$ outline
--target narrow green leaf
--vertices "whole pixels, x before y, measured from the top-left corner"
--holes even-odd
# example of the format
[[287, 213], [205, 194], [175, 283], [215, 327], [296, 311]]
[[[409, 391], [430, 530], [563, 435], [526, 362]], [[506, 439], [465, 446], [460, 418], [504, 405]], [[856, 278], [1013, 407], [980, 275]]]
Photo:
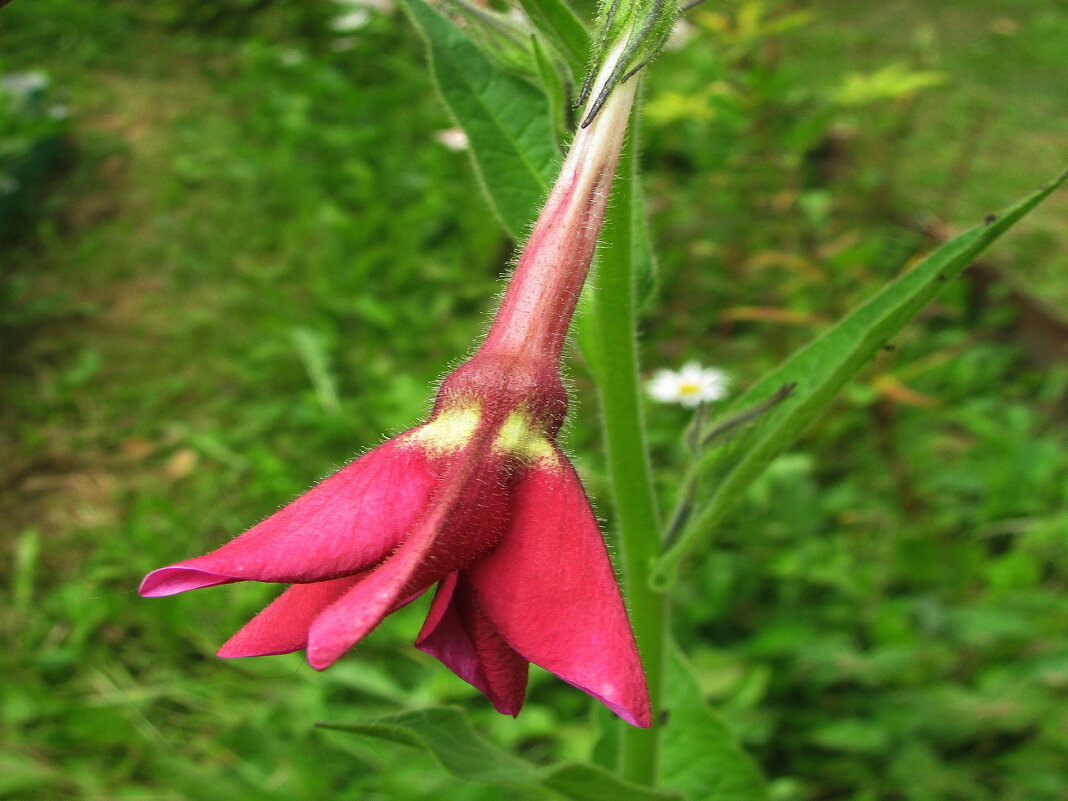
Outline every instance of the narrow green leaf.
[[625, 782], [600, 767], [576, 763], [539, 766], [499, 749], [476, 733], [467, 717], [458, 709], [438, 707], [396, 714], [369, 722], [317, 724], [323, 728], [349, 732], [422, 749], [430, 753], [447, 772], [462, 780], [495, 784], [535, 786], [545, 788], [574, 801], [679, 801], [679, 794], [652, 790]]
[[579, 80], [587, 66], [590, 57], [591, 37], [586, 27], [564, 0], [520, 0], [521, 5], [527, 16], [539, 31], [556, 47], [567, 62], [573, 73], [573, 78]]
[[683, 791], [691, 801], [767, 801], [768, 791], [763, 775], [755, 762], [742, 748], [735, 737], [715, 712], [705, 704], [697, 682], [677, 647], [672, 647], [669, 655], [665, 704], [667, 721], [663, 731], [659, 781], [662, 786]]
[[495, 64], [454, 24], [422, 0], [404, 0], [409, 14], [426, 41], [434, 80], [446, 105], [457, 123], [467, 134], [476, 172], [485, 191], [507, 232], [514, 238], [520, 238], [534, 217], [557, 170], [558, 152], [554, 144], [552, 117], [546, 96], [532, 84]]
[[498, 783], [537, 783], [540, 777], [534, 765], [493, 746], [475, 732], [466, 716], [458, 710], [447, 708], [427, 708], [398, 714], [367, 722], [318, 724], [325, 728], [347, 731], [423, 749], [431, 753], [445, 770], [456, 777], [472, 781]]
[[326, 346], [321, 336], [311, 329], [305, 328], [295, 328], [291, 334], [296, 351], [307, 372], [317, 398], [324, 411], [329, 414], [338, 414], [340, 410], [340, 403], [334, 376], [330, 366], [330, 361]]
[[793, 444], [808, 424], [829, 406], [838, 390], [852, 377], [939, 292], [947, 281], [957, 276], [979, 254], [1067, 180], [1068, 172], [1004, 212], [939, 247], [916, 267], [886, 286], [882, 291], [733, 401], [726, 415], [753, 405], [772, 395], [786, 383], [797, 383], [792, 396], [760, 418], [753, 428], [724, 449], [711, 451], [693, 470], [715, 487], [708, 502], [693, 516], [676, 543], [672, 545], [659, 562], [652, 581], [659, 586], [669, 583], [680, 560], [702, 541], [770, 462]]
[[579, 801], [682, 801], [682, 796], [676, 792], [655, 790], [626, 782], [600, 767], [590, 764], [570, 763], [549, 769], [543, 785], [569, 798]]
[[568, 109], [569, 102], [563, 80], [553, 59], [536, 37], [532, 35], [531, 40], [540, 81], [547, 97], [552, 117], [554, 132], [556, 136], [555, 141], [558, 147], [562, 147], [563, 138], [570, 132]]
[[457, 23], [472, 42], [479, 46], [488, 59], [508, 72], [516, 72], [529, 78], [537, 73], [533, 51], [530, 46], [529, 26], [511, 16], [465, 0], [449, 0], [449, 8], [458, 18]]

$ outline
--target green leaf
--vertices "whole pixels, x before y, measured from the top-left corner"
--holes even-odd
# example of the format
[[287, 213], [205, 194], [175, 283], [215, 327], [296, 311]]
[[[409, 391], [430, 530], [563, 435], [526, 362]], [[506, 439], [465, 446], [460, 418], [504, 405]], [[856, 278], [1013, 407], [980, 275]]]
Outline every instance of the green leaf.
[[44, 798], [50, 795], [46, 790], [52, 789], [61, 784], [65, 778], [60, 770], [36, 759], [29, 753], [23, 753], [5, 748], [0, 750], [0, 797]]
[[531, 35], [527, 24], [505, 14], [465, 0], [449, 0], [449, 7], [458, 18], [458, 24], [471, 41], [477, 45], [491, 62], [495, 62], [507, 72], [517, 72], [529, 78], [537, 72], [533, 51], [530, 46]]
[[523, 10], [534, 25], [558, 50], [567, 62], [573, 73], [572, 78], [579, 79], [586, 68], [590, 57], [591, 37], [586, 27], [564, 0], [519, 0]]
[[569, 763], [550, 766], [536, 765], [497, 748], [475, 732], [468, 719], [460, 710], [440, 707], [401, 713], [367, 722], [317, 724], [323, 728], [349, 732], [418, 748], [429, 752], [448, 773], [462, 780], [507, 785], [541, 786], [573, 801], [679, 801], [679, 794], [640, 787], [623, 781], [602, 768], [587, 764]]
[[295, 328], [291, 334], [296, 351], [307, 372], [317, 398], [324, 411], [329, 414], [340, 414], [340, 403], [335, 379], [330, 367], [330, 360], [326, 345], [320, 335], [308, 328]]
[[767, 801], [768, 791], [763, 775], [755, 762], [742, 748], [735, 737], [715, 712], [705, 704], [698, 683], [677, 647], [671, 647], [668, 661], [665, 706], [668, 719], [663, 730], [659, 782], [663, 787], [682, 790], [691, 801]]
[[558, 147], [562, 146], [563, 139], [569, 132], [570, 126], [568, 100], [563, 80], [558, 69], [550, 55], [536, 37], [532, 36], [531, 41], [540, 80], [548, 100], [556, 137], [555, 141]]
[[692, 517], [679, 538], [662, 557], [653, 576], [654, 585], [668, 585], [680, 560], [706, 538], [752, 481], [756, 479], [772, 461], [794, 443], [808, 424], [828, 407], [839, 390], [953, 278], [991, 244], [1067, 180], [1068, 172], [1007, 210], [939, 247], [916, 267], [886, 286], [883, 290], [733, 401], [725, 417], [767, 399], [787, 383], [797, 383], [792, 396], [763, 415], [748, 433], [721, 449], [710, 451], [691, 472], [711, 481], [713, 488], [708, 502]]
[[495, 64], [454, 24], [422, 0], [405, 0], [406, 9], [426, 41], [434, 80], [446, 105], [457, 123], [467, 133], [470, 149], [481, 184], [507, 232], [514, 238], [522, 237], [546, 195], [557, 168], [558, 152], [555, 146], [552, 118], [547, 98], [537, 87]]
[[864, 754], [875, 756], [886, 753], [891, 746], [891, 736], [887, 729], [873, 722], [854, 718], [846, 718], [833, 721], [819, 727], [810, 732], [807, 737], [808, 741], [824, 749], [849, 754]]

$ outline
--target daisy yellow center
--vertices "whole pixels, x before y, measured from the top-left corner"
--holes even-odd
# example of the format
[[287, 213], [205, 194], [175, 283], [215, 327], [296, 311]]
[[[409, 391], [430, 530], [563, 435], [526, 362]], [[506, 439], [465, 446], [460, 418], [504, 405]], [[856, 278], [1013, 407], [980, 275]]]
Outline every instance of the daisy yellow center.
[[685, 396], [697, 394], [700, 390], [700, 386], [698, 384], [691, 382], [684, 382], [679, 385], [678, 390], [679, 394]]

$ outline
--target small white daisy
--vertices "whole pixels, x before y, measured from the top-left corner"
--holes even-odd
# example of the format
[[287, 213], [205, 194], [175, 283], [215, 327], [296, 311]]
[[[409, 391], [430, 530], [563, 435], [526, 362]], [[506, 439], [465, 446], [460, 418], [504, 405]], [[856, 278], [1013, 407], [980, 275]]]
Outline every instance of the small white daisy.
[[436, 132], [433, 136], [435, 140], [450, 150], [459, 151], [467, 149], [469, 145], [468, 138], [465, 132], [461, 128], [457, 128], [444, 129]]
[[664, 403], [677, 403], [693, 409], [702, 403], [722, 399], [726, 395], [728, 380], [726, 373], [717, 368], [706, 368], [695, 362], [686, 363], [679, 371], [664, 369], [657, 370], [647, 385], [648, 392], [654, 400]]

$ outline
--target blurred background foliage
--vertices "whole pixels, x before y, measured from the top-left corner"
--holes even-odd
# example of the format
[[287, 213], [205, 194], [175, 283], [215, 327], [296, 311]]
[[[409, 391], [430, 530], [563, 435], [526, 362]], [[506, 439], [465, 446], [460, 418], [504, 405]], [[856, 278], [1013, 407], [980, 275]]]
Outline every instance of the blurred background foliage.
[[[587, 757], [595, 736], [586, 697], [539, 673], [520, 719], [499, 718], [468, 686], [409, 646], [423, 613], [420, 603], [394, 616], [337, 667], [318, 675], [297, 655], [222, 663], [213, 650], [272, 595], [272, 587], [232, 586], [154, 602], [135, 596], [143, 572], [224, 542], [360, 451], [421, 417], [433, 383], [482, 332], [512, 246], [499, 231], [427, 81], [421, 44], [389, 1], [244, 0], [222, 5], [183, 0], [17, 0], [0, 13], [0, 586], [0, 797], [18, 799], [498, 798], [500, 790], [459, 786], [414, 752], [310, 729], [312, 723], [447, 701], [463, 704], [491, 736], [533, 759]], [[1065, 428], [1068, 385], [1068, 197], [1061, 193], [942, 296], [753, 489], [680, 590], [677, 636], [698, 668], [704, 691], [766, 769], [776, 801], [1062, 800], [1068, 790], [1068, 452]], [[694, 359], [726, 369], [741, 388], [953, 229], [972, 224], [1065, 168], [1068, 103], [1068, 4], [1060, 0], [904, 2], [724, 0], [696, 8], [647, 77], [642, 147], [662, 283], [645, 321], [644, 355], [649, 370]], [[576, 358], [569, 442], [594, 496], [605, 498], [593, 386]], [[673, 496], [683, 467], [683, 408], [649, 407], [650, 435], [665, 501]]]

